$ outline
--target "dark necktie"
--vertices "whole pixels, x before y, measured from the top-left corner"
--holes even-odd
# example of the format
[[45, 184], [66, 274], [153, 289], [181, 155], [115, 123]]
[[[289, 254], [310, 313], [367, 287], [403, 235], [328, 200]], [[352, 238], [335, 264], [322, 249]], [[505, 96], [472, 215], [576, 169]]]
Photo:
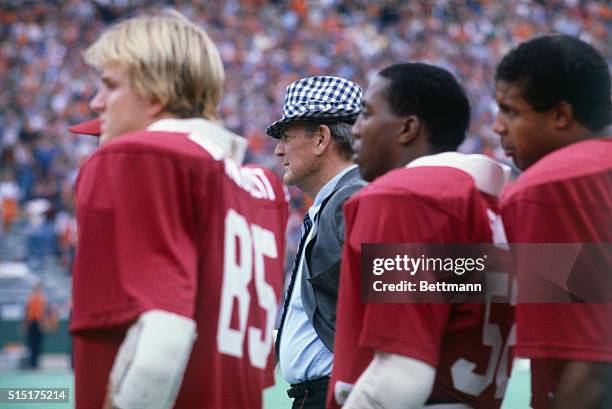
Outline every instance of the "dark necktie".
[[310, 218], [308, 213], [306, 213], [303, 220], [302, 227], [302, 232], [301, 237], [296, 254], [294, 261], [292, 272], [288, 289], [285, 297], [281, 319], [279, 327], [279, 337], [284, 322], [290, 301], [291, 296], [293, 289], [295, 285], [296, 277], [300, 263], [301, 256], [310, 230], [312, 227], [312, 222]]

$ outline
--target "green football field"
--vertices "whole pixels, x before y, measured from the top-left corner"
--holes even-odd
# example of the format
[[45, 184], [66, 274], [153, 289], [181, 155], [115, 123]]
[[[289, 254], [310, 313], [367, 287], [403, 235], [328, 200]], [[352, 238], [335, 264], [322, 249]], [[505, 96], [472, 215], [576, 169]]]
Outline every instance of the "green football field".
[[[48, 404], [38, 403], [32, 404], [20, 403], [16, 404], [0, 403], [0, 409], [72, 409], [74, 404], [73, 397], [73, 374], [68, 371], [17, 371], [13, 372], [0, 373], [0, 388], [14, 387], [31, 388], [70, 388], [70, 403], [64, 404]], [[516, 365], [504, 401], [503, 409], [529, 409], [529, 370], [523, 365]], [[264, 409], [287, 409], [291, 408], [291, 402], [286, 393], [287, 385], [277, 373], [275, 386], [267, 389], [264, 394]]]

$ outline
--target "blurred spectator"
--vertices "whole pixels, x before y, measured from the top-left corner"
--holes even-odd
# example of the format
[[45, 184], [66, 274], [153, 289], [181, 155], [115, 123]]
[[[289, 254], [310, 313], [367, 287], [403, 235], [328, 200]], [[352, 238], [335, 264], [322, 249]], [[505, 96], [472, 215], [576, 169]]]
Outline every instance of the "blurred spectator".
[[59, 254], [58, 249], [58, 243], [53, 222], [54, 218], [54, 214], [50, 202], [46, 199], [36, 199], [29, 202], [26, 207], [26, 211], [28, 218], [28, 224], [26, 230], [28, 258], [36, 262], [43, 262], [48, 256], [56, 256]]
[[75, 254], [77, 239], [77, 231], [76, 220], [74, 216], [68, 212], [62, 211], [56, 216], [55, 230], [58, 240], [58, 248], [61, 266], [70, 269], [72, 265], [72, 261]]
[[29, 367], [33, 369], [37, 369], [39, 365], [39, 358], [42, 352], [43, 340], [47, 316], [47, 301], [43, 289], [42, 283], [37, 283], [33, 288], [31, 293], [27, 301], [24, 322], [26, 333], [26, 342], [30, 353], [29, 358]]
[[0, 214], [2, 218], [2, 231], [7, 233], [10, 229], [12, 224], [18, 215], [19, 213], [18, 202], [21, 197], [21, 192], [19, 187], [15, 180], [15, 176], [12, 169], [4, 169], [1, 174], [0, 185]]

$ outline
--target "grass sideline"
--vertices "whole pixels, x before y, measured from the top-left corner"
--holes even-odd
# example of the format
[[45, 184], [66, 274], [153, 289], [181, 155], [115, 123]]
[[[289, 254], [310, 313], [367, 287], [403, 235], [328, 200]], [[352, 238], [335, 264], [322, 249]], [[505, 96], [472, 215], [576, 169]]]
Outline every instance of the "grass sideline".
[[[31, 404], [21, 403], [17, 404], [0, 403], [0, 409], [73, 409], [74, 403], [73, 375], [71, 371], [15, 371], [11, 372], [0, 373], [0, 388], [15, 387], [24, 387], [35, 388], [39, 387], [60, 388], [70, 388], [70, 403], [63, 404], [53, 403], [35, 403]], [[515, 366], [502, 409], [529, 409], [529, 370], [523, 363]], [[277, 370], [276, 377], [276, 385], [264, 391], [264, 409], [290, 409], [291, 401], [286, 394], [287, 384], [280, 376]]]

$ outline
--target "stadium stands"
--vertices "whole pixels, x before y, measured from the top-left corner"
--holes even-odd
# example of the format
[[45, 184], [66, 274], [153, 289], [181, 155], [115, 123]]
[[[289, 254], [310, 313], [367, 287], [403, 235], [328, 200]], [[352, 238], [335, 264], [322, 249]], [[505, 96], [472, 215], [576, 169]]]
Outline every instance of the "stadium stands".
[[[612, 8], [608, 2], [571, 0], [504, 2], [485, 0], [454, 1], [450, 0], [401, 2], [357, 0], [291, 1], [238, 0], [197, 2], [177, 0], [173, 2], [151, 1], [100, 0], [91, 2], [47, 0], [4, 0], [0, 4], [0, 164], [3, 229], [0, 235], [0, 262], [26, 262], [33, 274], [43, 279], [53, 301], [67, 305], [69, 292], [69, 266], [76, 239], [70, 189], [79, 165], [96, 146], [92, 137], [70, 135], [67, 126], [92, 117], [87, 104], [96, 91], [95, 74], [84, 64], [80, 52], [96, 38], [103, 28], [127, 12], [136, 12], [146, 7], [171, 5], [201, 23], [219, 46], [227, 73], [221, 116], [229, 128], [247, 137], [250, 145], [249, 161], [277, 168], [280, 162], [272, 154], [274, 141], [264, 135], [265, 126], [277, 117], [285, 86], [299, 77], [318, 74], [335, 74], [349, 78], [365, 86], [369, 76], [390, 63], [408, 60], [420, 60], [442, 65], [455, 73], [467, 90], [473, 110], [469, 137], [463, 147], [463, 151], [484, 153], [505, 160], [491, 128], [496, 108], [492, 93], [494, 67], [504, 53], [519, 42], [537, 34], [556, 31], [577, 35], [593, 44], [610, 60], [612, 53], [610, 35]], [[53, 250], [37, 258], [27, 247], [32, 230], [26, 218], [26, 203], [43, 197], [52, 205], [48, 215]], [[292, 190], [292, 212], [287, 233], [291, 246], [295, 247], [306, 200], [298, 190]], [[3, 285], [0, 300], [3, 305], [24, 302], [26, 284]], [[17, 200], [17, 209], [10, 204]]]

